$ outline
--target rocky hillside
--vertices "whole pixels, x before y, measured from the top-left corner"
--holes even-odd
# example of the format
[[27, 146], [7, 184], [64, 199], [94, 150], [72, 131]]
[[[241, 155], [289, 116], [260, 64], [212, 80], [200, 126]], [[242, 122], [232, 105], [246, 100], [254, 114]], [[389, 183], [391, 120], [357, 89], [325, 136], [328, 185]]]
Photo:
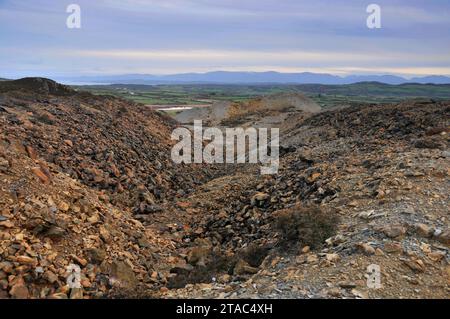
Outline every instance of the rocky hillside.
[[174, 127], [173, 121], [140, 105], [108, 97], [100, 97], [78, 92], [50, 80], [31, 78], [0, 83], [0, 175], [2, 179], [0, 203], [0, 293], [2, 297], [78, 297], [81, 291], [69, 291], [65, 283], [67, 264], [77, 263], [83, 268], [83, 287], [85, 295], [95, 297], [105, 295], [114, 286], [112, 278], [116, 278], [119, 286], [134, 287], [139, 283], [154, 283], [160, 279], [151, 277], [156, 250], [164, 246], [164, 239], [152, 237], [139, 221], [148, 215], [162, 210], [161, 205], [186, 194], [212, 175], [205, 167], [175, 166], [170, 159], [170, 134]]
[[63, 85], [51, 80], [42, 78], [24, 78], [17, 80], [12, 80], [10, 81], [3, 79], [4, 83], [0, 87], [0, 93], [15, 92], [22, 94], [26, 92], [30, 94], [49, 94], [61, 96], [68, 95], [72, 95], [75, 93], [70, 87]]
[[[1, 96], [2, 125], [5, 138], [20, 141], [28, 155], [34, 160], [41, 158], [47, 162], [57, 165], [58, 169], [90, 187], [101, 191], [114, 202], [139, 208], [136, 212], [148, 213], [158, 209], [156, 204], [192, 190], [194, 184], [202, 183], [202, 174], [192, 178], [190, 173], [197, 167], [182, 167], [173, 164], [170, 158], [171, 133], [176, 124], [169, 118], [149, 110], [144, 106], [105, 96], [100, 97], [85, 93], [80, 93], [50, 80], [33, 78], [1, 83], [0, 92], [7, 91]], [[142, 195], [150, 205], [141, 204]]]

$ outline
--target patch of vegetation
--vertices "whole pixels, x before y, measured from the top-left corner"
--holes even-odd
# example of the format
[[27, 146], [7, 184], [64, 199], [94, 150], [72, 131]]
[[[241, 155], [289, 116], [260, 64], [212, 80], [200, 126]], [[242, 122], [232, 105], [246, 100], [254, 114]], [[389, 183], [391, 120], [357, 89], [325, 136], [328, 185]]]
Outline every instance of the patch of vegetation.
[[209, 257], [210, 261], [204, 266], [196, 266], [191, 270], [184, 269], [180, 268], [171, 270], [172, 273], [176, 273], [177, 275], [169, 278], [167, 287], [170, 289], [184, 288], [187, 284], [203, 283], [207, 283], [211, 282], [213, 277], [214, 277], [219, 273], [231, 273], [234, 266], [236, 262], [234, 257], [230, 257], [222, 256], [217, 254], [213, 254]]
[[339, 219], [335, 212], [331, 211], [326, 211], [317, 206], [301, 207], [296, 205], [296, 207], [282, 211], [277, 216], [275, 227], [276, 231], [281, 235], [280, 246], [285, 247], [294, 248], [298, 247], [309, 246], [313, 249], [318, 249], [324, 244], [325, 240], [335, 235]]
[[219, 253], [212, 253], [209, 257], [209, 262], [204, 266], [196, 266], [191, 270], [180, 268], [176, 268], [172, 270], [172, 273], [176, 273], [176, 276], [170, 277], [168, 283], [168, 288], [171, 289], [183, 288], [188, 284], [203, 283], [207, 283], [211, 282], [213, 277], [216, 277], [220, 274], [227, 274], [232, 275], [237, 262], [242, 259], [252, 267], [259, 267], [262, 263], [272, 247], [268, 246], [249, 245], [250, 246], [242, 250], [235, 255], [230, 257], [218, 254]]
[[243, 260], [247, 262], [250, 266], [255, 267], [259, 267], [262, 263], [272, 247], [268, 245], [263, 246], [255, 245], [253, 244], [241, 251], [240, 255]]
[[43, 113], [41, 114], [36, 114], [34, 117], [32, 122], [35, 124], [37, 124], [37, 122], [40, 122], [49, 125], [54, 125], [54, 121], [52, 120], [48, 114]]

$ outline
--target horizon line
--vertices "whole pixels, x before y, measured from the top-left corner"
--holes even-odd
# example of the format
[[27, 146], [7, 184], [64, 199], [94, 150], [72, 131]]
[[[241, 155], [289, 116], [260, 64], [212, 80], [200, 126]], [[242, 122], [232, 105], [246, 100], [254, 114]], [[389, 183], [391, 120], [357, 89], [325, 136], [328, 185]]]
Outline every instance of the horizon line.
[[[391, 73], [387, 72], [377, 73], [348, 73], [344, 74], [339, 72], [328, 72], [324, 71], [320, 72], [308, 71], [309, 70], [287, 72], [270, 69], [264, 71], [238, 70], [215, 69], [217, 70], [203, 71], [186, 71], [162, 73], [154, 72], [146, 72], [138, 73], [134, 72], [126, 73], [84, 73], [77, 75], [52, 75], [52, 77], [59, 78], [95, 77], [131, 76], [133, 75], [138, 76], [153, 76], [160, 77], [178, 75], [188, 75], [186, 74], [204, 75], [214, 73], [233, 73], [262, 74], [267, 73], [286, 74], [304, 74], [325, 75], [338, 77], [342, 79], [353, 76], [391, 76], [405, 79], [431, 77], [446, 77], [450, 78], [450, 73], [439, 73], [415, 74], [405, 75], [401, 73]], [[29, 76], [32, 77], [39, 77], [37, 76]], [[45, 75], [40, 77], [46, 77]]]
[[[345, 79], [351, 77], [382, 77], [387, 76], [400, 78], [405, 80], [418, 79], [430, 77], [441, 77], [450, 79], [450, 74], [437, 74], [433, 73], [421, 75], [412, 75], [406, 76], [401, 74], [391, 73], [357, 73], [341, 74], [325, 72], [298, 71], [296, 72], [286, 72], [273, 70], [259, 71], [235, 70], [231, 71], [220, 69], [207, 71], [199, 71], [168, 73], [110, 73], [92, 74], [66, 75], [46, 74], [38, 75], [32, 74], [24, 76], [4, 76], [0, 75], [0, 79], [12, 80], [16, 80], [29, 77], [30, 78], [34, 78], [63, 79], [68, 79], [104, 77], [138, 76], [147, 76], [162, 77], [182, 75], [205, 75], [213, 73], [235, 73], [262, 74], [273, 73], [283, 75], [296, 75], [307, 74], [338, 77], [336, 78]], [[200, 82], [218, 82], [216, 81], [206, 80]], [[145, 81], [145, 79], [127, 79], [130, 80], [140, 80]], [[278, 81], [269, 82], [266, 83], [282, 83]], [[194, 81], [178, 81], [181, 82], [196, 82]], [[252, 83], [248, 81], [244, 81], [241, 83]]]

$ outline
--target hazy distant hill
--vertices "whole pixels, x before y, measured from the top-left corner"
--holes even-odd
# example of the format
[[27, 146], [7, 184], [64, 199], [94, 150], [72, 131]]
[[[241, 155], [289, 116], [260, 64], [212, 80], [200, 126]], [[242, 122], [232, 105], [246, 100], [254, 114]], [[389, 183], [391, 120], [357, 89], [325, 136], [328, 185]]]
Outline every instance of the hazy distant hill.
[[312, 84], [296, 85], [295, 87], [299, 90], [306, 93], [353, 96], [364, 96], [387, 97], [407, 97], [411, 98], [416, 97], [441, 98], [450, 98], [450, 84], [434, 84], [408, 83], [395, 85], [376, 82], [360, 82], [346, 85], [328, 85]]
[[445, 76], [426, 76], [428, 77], [417, 78], [413, 78], [412, 77], [411, 82], [421, 83], [428, 84], [426, 83], [441, 84], [448, 84], [450, 83], [449, 80], [450, 78]]
[[234, 72], [216, 71], [218, 72], [198, 73], [190, 73], [167, 75], [157, 75], [135, 74], [104, 76], [95, 76], [73, 77], [57, 78], [58, 81], [64, 82], [69, 84], [74, 83], [110, 83], [133, 84], [205, 84], [209, 83], [224, 84], [257, 84], [266, 83], [289, 84], [349, 84], [361, 82], [378, 82], [390, 84], [419, 83], [450, 84], [450, 77], [442, 76], [435, 76], [419, 77], [408, 79], [402, 77], [390, 75], [353, 75], [344, 77], [328, 74], [323, 74], [306, 72], [300, 73], [260, 72]]

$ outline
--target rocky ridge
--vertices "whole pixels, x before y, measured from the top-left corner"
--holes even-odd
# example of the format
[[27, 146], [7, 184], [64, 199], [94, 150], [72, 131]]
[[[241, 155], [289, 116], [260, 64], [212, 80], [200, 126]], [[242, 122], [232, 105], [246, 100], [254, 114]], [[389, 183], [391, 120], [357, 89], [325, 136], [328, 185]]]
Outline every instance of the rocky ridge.
[[[257, 274], [248, 271], [245, 281], [230, 268], [215, 277], [218, 282], [204, 282], [180, 290], [168, 292], [169, 296], [247, 297], [292, 298], [352, 298], [447, 297], [449, 290], [449, 221], [448, 198], [450, 168], [448, 158], [450, 108], [448, 103], [410, 101], [394, 105], [354, 107], [311, 114], [300, 114], [293, 121], [297, 124], [285, 126], [283, 137], [284, 153], [279, 174], [269, 177], [260, 177], [251, 170], [208, 182], [185, 200], [183, 208], [190, 216], [189, 231], [177, 237], [182, 237], [187, 251], [206, 241], [226, 256], [237, 256], [248, 247], [272, 247], [267, 256], [257, 268]], [[314, 205], [324, 210], [334, 210], [340, 220], [336, 233], [322, 242], [322, 246], [300, 245], [287, 255], [285, 249], [276, 249], [283, 235], [274, 228], [279, 214], [285, 207]], [[371, 264], [381, 265], [383, 289], [369, 289], [366, 284], [366, 269]], [[224, 273], [228, 274], [227, 281], [223, 282]], [[224, 192], [227, 200], [223, 202]]]

